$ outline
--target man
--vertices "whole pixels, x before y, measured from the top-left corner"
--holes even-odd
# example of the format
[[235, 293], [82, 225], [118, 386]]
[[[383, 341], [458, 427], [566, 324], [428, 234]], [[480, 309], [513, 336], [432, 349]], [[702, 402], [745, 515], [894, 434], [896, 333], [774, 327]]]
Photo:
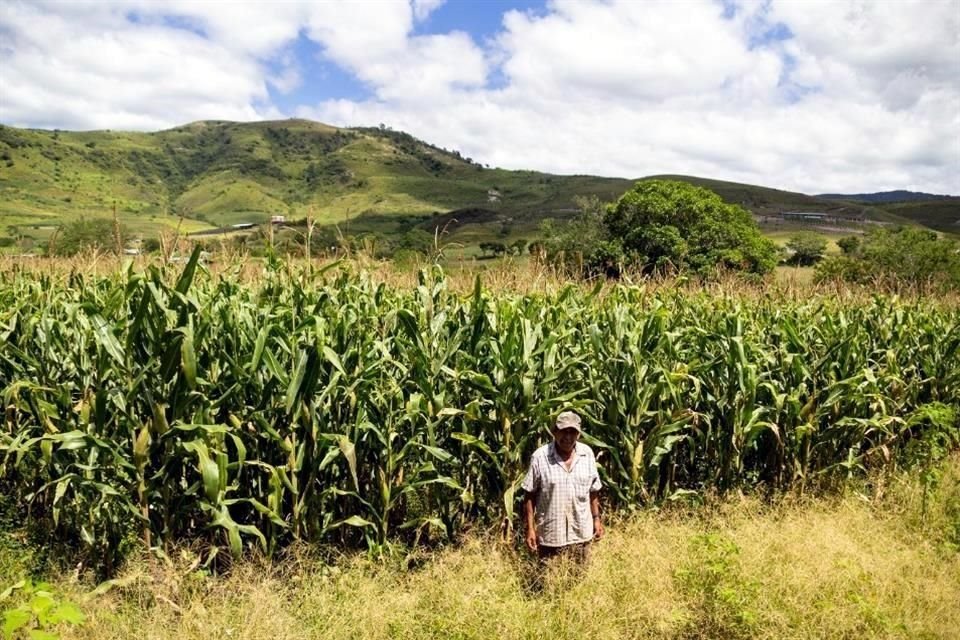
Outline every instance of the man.
[[586, 559], [589, 542], [603, 537], [604, 529], [600, 516], [599, 492], [601, 487], [594, 454], [590, 447], [578, 441], [582, 432], [580, 416], [571, 411], [563, 411], [557, 418], [552, 432], [554, 441], [537, 449], [531, 459], [530, 466], [521, 486], [525, 493], [523, 509], [526, 527], [526, 545], [542, 560], [568, 553], [581, 560]]

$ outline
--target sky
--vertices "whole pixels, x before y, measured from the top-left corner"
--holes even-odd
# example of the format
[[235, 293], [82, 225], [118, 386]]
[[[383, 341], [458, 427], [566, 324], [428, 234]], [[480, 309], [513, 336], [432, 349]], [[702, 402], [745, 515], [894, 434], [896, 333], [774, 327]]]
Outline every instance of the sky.
[[960, 0], [349, 0], [256, 2], [155, 0], [0, 0], [0, 124], [63, 130], [160, 130], [203, 119], [247, 121], [299, 117], [339, 126], [387, 125], [494, 167], [633, 178], [669, 173], [736, 181], [810, 193], [854, 193], [901, 189], [960, 195]]

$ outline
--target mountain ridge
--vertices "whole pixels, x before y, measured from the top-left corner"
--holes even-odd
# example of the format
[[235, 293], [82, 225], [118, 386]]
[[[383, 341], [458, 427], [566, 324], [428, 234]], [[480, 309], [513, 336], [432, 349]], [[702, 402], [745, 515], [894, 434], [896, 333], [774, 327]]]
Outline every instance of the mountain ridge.
[[[195, 231], [242, 223], [262, 224], [278, 214], [292, 219], [308, 217], [323, 225], [348, 225], [389, 234], [416, 228], [430, 228], [432, 217], [453, 219], [460, 211], [484, 211], [456, 227], [466, 238], [531, 236], [544, 218], [566, 219], [577, 212], [577, 197], [594, 196], [610, 202], [632, 186], [637, 180], [585, 175], [556, 175], [538, 171], [491, 168], [463, 155], [384, 126], [340, 128], [304, 119], [254, 122], [198, 121], [155, 132], [27, 130], [0, 124], [0, 236], [28, 237], [40, 242], [63, 222], [82, 217], [116, 216], [136, 233], [149, 236], [167, 228]], [[761, 217], [788, 210], [826, 212], [838, 218], [901, 222], [907, 218], [866, 204], [833, 201], [771, 188], [689, 176], [661, 175], [712, 189], [728, 202], [741, 205]]]
[[943, 200], [955, 199], [960, 201], [960, 196], [935, 194], [905, 190], [893, 190], [881, 192], [853, 194], [819, 194], [814, 197], [830, 200], [842, 200], [877, 204]]

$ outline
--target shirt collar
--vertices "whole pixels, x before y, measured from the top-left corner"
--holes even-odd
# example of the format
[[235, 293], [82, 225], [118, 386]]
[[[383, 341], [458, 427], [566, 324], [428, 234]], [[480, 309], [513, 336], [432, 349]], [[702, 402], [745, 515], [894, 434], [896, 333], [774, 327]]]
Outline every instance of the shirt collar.
[[[552, 441], [550, 447], [549, 452], [550, 454], [551, 462], [560, 463], [561, 460], [556, 449], [556, 442]], [[586, 455], [586, 453], [583, 449], [579, 440], [575, 445], [574, 451], [575, 457], [582, 457]]]

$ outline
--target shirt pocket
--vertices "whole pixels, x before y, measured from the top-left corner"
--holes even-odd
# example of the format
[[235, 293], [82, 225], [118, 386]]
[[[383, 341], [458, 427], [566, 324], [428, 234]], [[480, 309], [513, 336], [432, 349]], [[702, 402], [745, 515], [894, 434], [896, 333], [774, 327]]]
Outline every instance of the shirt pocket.
[[590, 488], [592, 484], [592, 477], [585, 475], [579, 475], [574, 479], [574, 483], [576, 491], [576, 497], [579, 502], [586, 502], [589, 498]]

